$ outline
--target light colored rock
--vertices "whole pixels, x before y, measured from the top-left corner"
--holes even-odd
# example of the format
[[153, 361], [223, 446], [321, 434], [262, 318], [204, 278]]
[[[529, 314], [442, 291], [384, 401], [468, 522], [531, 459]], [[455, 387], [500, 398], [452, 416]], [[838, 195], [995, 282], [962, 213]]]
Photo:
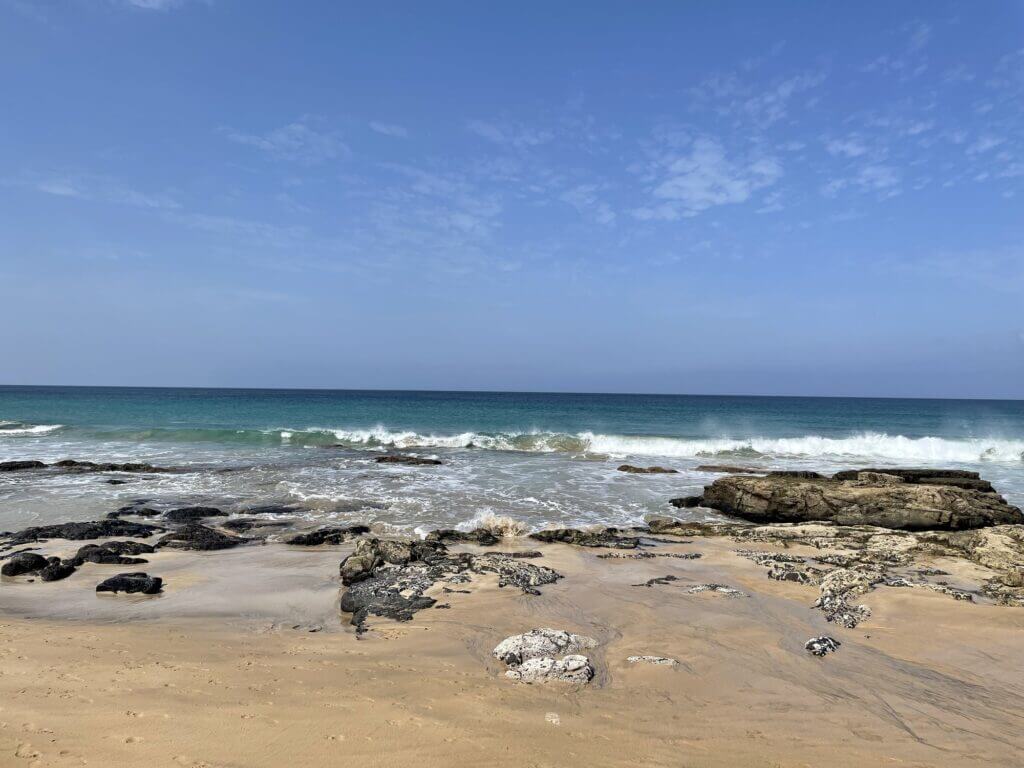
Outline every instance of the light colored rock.
[[509, 637], [502, 641], [493, 651], [494, 656], [509, 666], [520, 665], [529, 660], [545, 657], [555, 657], [567, 654], [572, 654], [597, 646], [594, 639], [565, 631], [548, 628], [538, 628], [526, 633]]
[[548, 657], [529, 659], [522, 664], [507, 671], [506, 677], [526, 683], [544, 683], [554, 681], [581, 684], [587, 683], [593, 678], [595, 671], [588, 658], [581, 655], [568, 655], [561, 659], [556, 659]]
[[627, 657], [627, 661], [632, 664], [646, 664], [670, 666], [676, 666], [680, 663], [675, 659], [664, 657], [648, 655], [636, 655]]

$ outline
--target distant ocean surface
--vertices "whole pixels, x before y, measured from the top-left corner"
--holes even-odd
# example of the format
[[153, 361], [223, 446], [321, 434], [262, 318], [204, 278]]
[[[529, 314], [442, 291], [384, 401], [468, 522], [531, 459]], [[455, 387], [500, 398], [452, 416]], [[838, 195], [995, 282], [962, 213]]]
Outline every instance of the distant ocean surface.
[[[695, 470], [701, 464], [724, 463], [767, 468], [835, 469], [872, 466], [926, 466], [968, 468], [982, 472], [1013, 504], [1024, 505], [1024, 401], [993, 401], [504, 393], [39, 387], [0, 387], [0, 460], [33, 459], [131, 460], [187, 468], [188, 472], [154, 476], [123, 475], [126, 485], [110, 485], [105, 475], [16, 473], [0, 475], [0, 530], [45, 522], [92, 519], [140, 497], [159, 503], [211, 503], [234, 511], [256, 503], [295, 503], [310, 520], [381, 522], [412, 530], [473, 525], [488, 515], [510, 516], [530, 525], [633, 524], [649, 513], [667, 513], [670, 497], [696, 493], [717, 475]], [[394, 449], [444, 460], [441, 467], [378, 466], [373, 457]], [[621, 462], [677, 468], [680, 474], [636, 476], [615, 471]]]

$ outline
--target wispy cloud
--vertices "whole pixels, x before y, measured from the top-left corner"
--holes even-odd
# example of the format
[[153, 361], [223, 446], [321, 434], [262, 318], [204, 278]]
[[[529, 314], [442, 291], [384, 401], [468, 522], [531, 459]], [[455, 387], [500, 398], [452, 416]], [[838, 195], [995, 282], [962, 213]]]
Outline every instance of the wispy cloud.
[[28, 173], [19, 177], [3, 180], [5, 185], [29, 188], [48, 195], [106, 202], [156, 210], [172, 210], [180, 208], [179, 204], [167, 196], [142, 192], [112, 178], [91, 174], [59, 173], [42, 174]]
[[506, 121], [493, 121], [473, 120], [468, 123], [467, 128], [473, 134], [499, 145], [516, 149], [522, 149], [539, 146], [552, 140], [554, 133], [548, 130]]
[[243, 132], [227, 128], [221, 129], [230, 141], [258, 149], [276, 158], [308, 164], [314, 164], [350, 156], [351, 152], [338, 133], [331, 131], [321, 131], [311, 126], [313, 119], [307, 116], [288, 124], [260, 134]]
[[375, 121], [371, 121], [368, 126], [374, 131], [382, 135], [399, 138], [405, 138], [409, 136], [408, 129], [400, 125]]
[[849, 158], [855, 158], [867, 154], [869, 148], [861, 137], [855, 135], [851, 135], [844, 138], [834, 139], [827, 140], [825, 146], [828, 153], [834, 156], [839, 156]]
[[599, 223], [605, 225], [613, 224], [617, 217], [609, 204], [600, 198], [601, 186], [596, 184], [580, 184], [565, 191], [559, 196], [560, 200], [572, 206], [582, 215], [592, 218]]
[[756, 152], [741, 158], [730, 158], [722, 144], [715, 138], [701, 137], [694, 140], [688, 151], [681, 154], [668, 152], [654, 162], [653, 175], [657, 180], [650, 192], [652, 200], [649, 204], [634, 210], [634, 215], [641, 219], [674, 220], [695, 215], [714, 206], [742, 203], [750, 199], [757, 191], [770, 187], [782, 177], [783, 171], [780, 162], [772, 156]]

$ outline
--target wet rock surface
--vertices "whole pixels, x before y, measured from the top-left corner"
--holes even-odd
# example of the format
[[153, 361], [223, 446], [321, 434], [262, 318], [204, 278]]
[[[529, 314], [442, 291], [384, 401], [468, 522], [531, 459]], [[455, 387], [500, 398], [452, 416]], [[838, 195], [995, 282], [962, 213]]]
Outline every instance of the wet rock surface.
[[209, 506], [189, 506], [169, 510], [162, 515], [167, 522], [174, 524], [180, 524], [184, 523], [195, 522], [212, 517], [227, 517], [228, 513], [218, 508]]
[[6, 560], [0, 570], [0, 574], [9, 577], [14, 577], [38, 571], [45, 567], [48, 563], [47, 559], [38, 553], [28, 552], [20, 552], [12, 555]]
[[531, 539], [547, 543], [564, 543], [578, 546], [589, 547], [629, 549], [635, 548], [640, 544], [636, 536], [631, 537], [621, 536], [617, 528], [609, 528], [593, 531], [561, 528], [544, 530], [529, 534]]
[[669, 502], [673, 507], [686, 509], [700, 507], [703, 503], [703, 496], [693, 495], [691, 496], [679, 497], [671, 499]]
[[410, 620], [417, 611], [435, 606], [437, 600], [424, 594], [436, 585], [455, 585], [468, 583], [474, 574], [496, 574], [499, 587], [513, 586], [528, 594], [537, 594], [540, 586], [552, 583], [561, 577], [556, 571], [517, 558], [495, 553], [476, 555], [469, 553], [450, 553], [445, 545], [438, 541], [409, 541], [367, 538], [359, 540], [353, 553], [343, 560], [339, 569], [342, 582], [347, 588], [341, 599], [341, 610], [352, 615], [351, 623], [361, 632], [365, 630], [365, 622], [371, 616], [381, 616], [400, 621]]
[[142, 564], [149, 561], [134, 556], [141, 554], [150, 554], [156, 551], [153, 546], [139, 542], [125, 541], [110, 541], [98, 545], [92, 544], [80, 548], [72, 560], [78, 567], [86, 562], [101, 564]]
[[627, 657], [627, 662], [631, 664], [646, 664], [660, 666], [679, 666], [678, 660], [667, 657], [648, 655], [635, 655]]
[[167, 547], [177, 549], [199, 551], [206, 551], [228, 549], [244, 543], [246, 539], [229, 535], [197, 523], [189, 523], [181, 528], [171, 532], [161, 538], [156, 544], [157, 548]]
[[594, 677], [595, 671], [589, 659], [580, 652], [597, 646], [594, 639], [562, 630], [539, 628], [523, 634], [506, 638], [492, 652], [495, 657], [509, 667], [504, 676], [525, 683], [563, 682], [577, 684], [586, 684]]
[[500, 538], [490, 531], [483, 528], [478, 528], [468, 532], [451, 529], [440, 529], [430, 532], [426, 537], [426, 541], [437, 541], [449, 543], [470, 543], [485, 546], [492, 546], [500, 543]]
[[677, 474], [679, 470], [658, 466], [641, 467], [627, 464], [623, 464], [618, 467], [618, 471], [633, 474]]
[[14, 533], [8, 537], [7, 543], [13, 545], [52, 539], [85, 540], [121, 536], [144, 538], [166, 530], [162, 527], [117, 519], [105, 519], [99, 521], [66, 523], [62, 524], [30, 527]]
[[776, 472], [764, 477], [732, 476], [721, 478], [705, 488], [702, 505], [725, 514], [760, 523], [828, 521], [847, 526], [868, 525], [901, 530], [967, 530], [1002, 524], [1021, 524], [1024, 520], [1020, 510], [1008, 504], [996, 493], [954, 484], [969, 481], [972, 486], [981, 482], [976, 473], [933, 470], [897, 470], [901, 475], [858, 470], [856, 474], [839, 473], [836, 479], [791, 472]]
[[402, 454], [388, 454], [390, 455], [380, 456], [375, 458], [376, 463], [381, 464], [399, 464], [415, 466], [435, 466], [444, 464], [441, 460], [414, 456]]
[[298, 534], [290, 538], [286, 543], [290, 545], [302, 546], [337, 545], [351, 541], [370, 532], [370, 526], [357, 524], [346, 526], [329, 526], [312, 531]]
[[150, 576], [143, 572], [119, 574], [103, 581], [96, 588], [96, 592], [155, 594], [161, 592], [163, 582], [160, 577]]
[[34, 460], [18, 460], [14, 461], [8, 461], [0, 462], [0, 472], [7, 472], [20, 471], [45, 468], [47, 466], [43, 462]]

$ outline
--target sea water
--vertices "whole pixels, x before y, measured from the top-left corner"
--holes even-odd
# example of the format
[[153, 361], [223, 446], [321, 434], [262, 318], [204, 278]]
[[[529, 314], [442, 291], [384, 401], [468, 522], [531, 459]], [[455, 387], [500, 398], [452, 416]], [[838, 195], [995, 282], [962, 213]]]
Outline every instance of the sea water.
[[[470, 527], [491, 515], [513, 517], [527, 526], [640, 523], [647, 514], [673, 511], [666, 501], [675, 496], [694, 494], [719, 475], [696, 468], [708, 464], [828, 471], [855, 467], [918, 466], [963, 468], [978, 471], [1014, 504], [1024, 505], [1024, 401], [1007, 401], [450, 392], [44, 387], [0, 387], [0, 459], [138, 461], [188, 470], [169, 474], [113, 476], [125, 484], [110, 484], [111, 474], [36, 472], [0, 473], [0, 531], [46, 522], [93, 519], [140, 498], [159, 505], [204, 503], [237, 513], [254, 504], [287, 503], [312, 522], [377, 522], [413, 532], [438, 527]], [[442, 466], [377, 465], [375, 457], [394, 450], [442, 460]], [[623, 463], [677, 468], [678, 474], [631, 475], [616, 470]]]

